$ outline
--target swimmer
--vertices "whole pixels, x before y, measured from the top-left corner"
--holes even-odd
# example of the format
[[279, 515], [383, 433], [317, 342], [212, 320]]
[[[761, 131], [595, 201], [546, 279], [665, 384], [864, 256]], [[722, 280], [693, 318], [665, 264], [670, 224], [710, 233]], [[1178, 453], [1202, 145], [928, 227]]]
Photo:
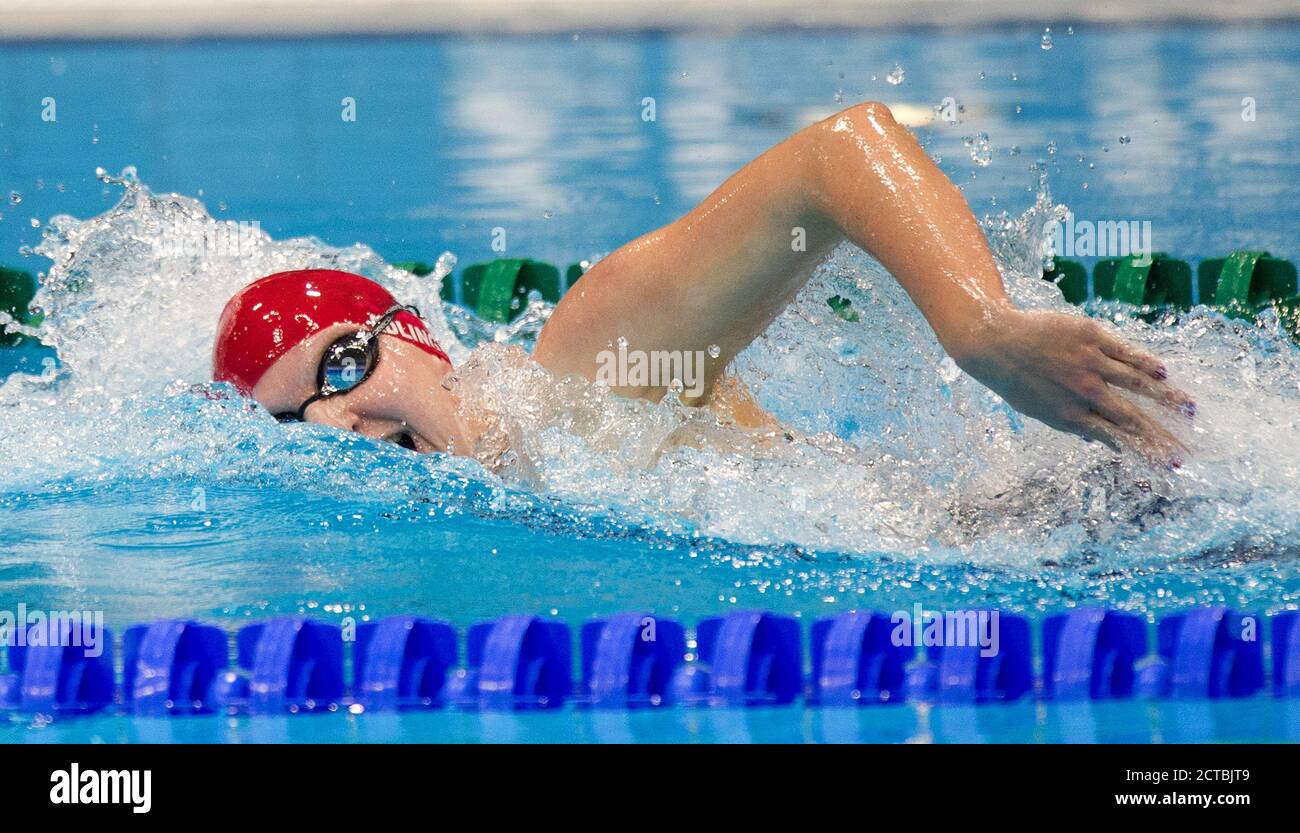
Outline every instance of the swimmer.
[[[1177, 469], [1189, 449], [1122, 390], [1191, 418], [1196, 407], [1189, 395], [1170, 384], [1160, 360], [1113, 335], [1104, 325], [1079, 315], [1018, 309], [1008, 298], [984, 235], [961, 193], [882, 104], [864, 102], [804, 129], [750, 161], [685, 216], [620, 248], [599, 262], [561, 300], [539, 335], [531, 358], [557, 378], [573, 374], [596, 381], [601, 354], [617, 343], [632, 351], [680, 351], [707, 355], [698, 394], [682, 396], [684, 404], [714, 410], [741, 427], [760, 429], [774, 424], [741, 383], [724, 372], [733, 359], [763, 333], [840, 242], [850, 241], [877, 259], [904, 288], [956, 364], [1022, 413], [1050, 426]], [[340, 272], [315, 270], [275, 274], [248, 285], [225, 305], [214, 349], [214, 377], [251, 396], [282, 420], [310, 421], [397, 443], [417, 451], [473, 455], [485, 429], [469, 417], [448, 379], [453, 366], [416, 313], [369, 279]], [[664, 384], [614, 388], [621, 395], [657, 401], [669, 392]], [[806, 238], [801, 251], [790, 244], [798, 229]]]

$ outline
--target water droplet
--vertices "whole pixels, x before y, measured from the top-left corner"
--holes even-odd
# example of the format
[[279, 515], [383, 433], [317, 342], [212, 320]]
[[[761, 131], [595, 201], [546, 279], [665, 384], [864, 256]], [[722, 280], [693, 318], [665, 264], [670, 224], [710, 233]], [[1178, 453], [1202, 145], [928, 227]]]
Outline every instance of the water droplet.
[[1022, 105], [1016, 103], [1015, 108], [1015, 113], [1019, 115], [1022, 111]]
[[982, 132], [971, 136], [963, 137], [963, 143], [969, 150], [971, 159], [980, 167], [987, 167], [992, 162], [992, 151], [987, 133]]
[[980, 71], [978, 76], [981, 81], [986, 79], [986, 72], [984, 71]]
[[1050, 50], [1053, 45], [1053, 39], [1050, 28], [1046, 28], [1041, 38], [1040, 42], [1042, 50]]
[[1074, 31], [1072, 26], [1068, 26], [1070, 27], [1067, 27], [1067, 35], [1073, 35]]
[[549, 210], [543, 210], [542, 215], [543, 219], [548, 219], [546, 220], [552, 219], [554, 215], [553, 211]]
[[38, 218], [34, 217], [30, 219], [30, 224], [32, 228], [39, 228], [41, 224]]
[[23, 198], [21, 193], [17, 191], [11, 191], [9, 195], [9, 199], [10, 203], [16, 205], [21, 203]]
[[1103, 145], [1102, 150], [1104, 153], [1108, 153], [1110, 149], [1108, 145]]
[[1020, 153], [1020, 148], [1016, 145], [1012, 145], [1008, 150], [1009, 155], [1014, 156], [1018, 156]]
[[1049, 141], [1046, 148], [1049, 155], [1055, 155], [1057, 152], [1057, 146], [1055, 141]]
[[707, 349], [707, 352], [710, 357], [715, 359], [719, 357], [721, 352], [719, 345], [715, 344], [711, 344]]
[[1119, 143], [1125, 145], [1131, 143], [1131, 138], [1126, 134], [1119, 136]]
[[623, 336], [619, 336], [616, 343], [621, 348], [627, 348], [628, 340]]
[[1010, 75], [1010, 80], [1014, 82], [1019, 80], [1018, 73], [1014, 72], [1013, 71]]
[[895, 86], [900, 85], [905, 80], [905, 71], [901, 64], [896, 63], [892, 71], [885, 77], [888, 83]]

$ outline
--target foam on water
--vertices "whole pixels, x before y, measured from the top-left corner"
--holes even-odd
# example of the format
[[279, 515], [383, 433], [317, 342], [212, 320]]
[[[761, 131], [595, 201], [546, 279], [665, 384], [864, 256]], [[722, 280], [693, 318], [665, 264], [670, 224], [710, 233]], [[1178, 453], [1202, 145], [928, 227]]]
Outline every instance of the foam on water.
[[[525, 355], [549, 310], [538, 303], [514, 326], [495, 327], [441, 304], [438, 289], [454, 258], [425, 279], [391, 267], [362, 244], [339, 250], [312, 239], [276, 240], [253, 228], [231, 243], [231, 230], [191, 197], [153, 194], [128, 171], [118, 180], [122, 200], [104, 215], [82, 221], [64, 216], [51, 219], [38, 252], [53, 262], [35, 302], [46, 314], [38, 334], [61, 359], [40, 375], [15, 374], [0, 386], [0, 500], [143, 481], [257, 488], [391, 508], [418, 502], [435, 514], [486, 514], [588, 534], [608, 528], [856, 556], [882, 556], [916, 565], [971, 565], [1034, 575], [1040, 568], [1091, 573], [1128, 576], [1175, 567], [1183, 577], [1211, 573], [1210, 586], [1248, 596], [1269, 575], [1268, 607], [1292, 602], [1300, 540], [1300, 506], [1295, 499], [1300, 461], [1300, 353], [1274, 321], [1253, 327], [1202, 308], [1150, 324], [1117, 307], [1100, 310], [1129, 338], [1159, 355], [1201, 408], [1195, 426], [1169, 421], [1195, 451], [1179, 474], [1162, 472], [1021, 418], [950, 362], [900, 287], [871, 259], [849, 246], [839, 250], [768, 332], [738, 359], [736, 370], [794, 431], [793, 441], [762, 445], [704, 413], [676, 405], [625, 400], [580, 379], [554, 379]], [[213, 330], [221, 306], [237, 288], [266, 273], [310, 266], [342, 269], [373, 277], [419, 308], [458, 366], [457, 382], [466, 400], [494, 419], [496, 444], [481, 461], [415, 453], [315, 426], [284, 426], [222, 386], [207, 385]], [[1056, 289], [1040, 279], [1044, 222], [1057, 212], [1044, 183], [1025, 215], [990, 218], [985, 224], [1010, 291], [1023, 307], [1068, 309]], [[851, 299], [862, 320], [845, 322], [825, 302], [834, 293]]]

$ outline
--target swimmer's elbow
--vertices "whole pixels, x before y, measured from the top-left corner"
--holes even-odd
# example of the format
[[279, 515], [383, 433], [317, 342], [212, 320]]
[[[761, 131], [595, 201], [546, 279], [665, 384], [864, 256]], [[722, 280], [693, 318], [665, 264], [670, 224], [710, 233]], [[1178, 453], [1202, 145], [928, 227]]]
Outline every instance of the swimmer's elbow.
[[814, 125], [812, 132], [826, 142], [834, 144], [844, 144], [844, 139], [851, 138], [860, 141], [878, 141], [900, 127], [888, 106], [880, 102], [867, 101], [846, 108]]
[[852, 106], [838, 113], [836, 117], [844, 117], [854, 122], [859, 129], [866, 125], [877, 125], [882, 128], [898, 126], [889, 107], [883, 103], [875, 101], [867, 101]]
[[804, 182], [814, 204], [828, 191], [828, 178], [843, 177], [845, 171], [861, 163], [864, 151], [870, 156], [874, 150], [897, 142], [907, 131], [895, 119], [888, 106], [880, 102], [868, 101], [846, 108], [806, 129], [801, 135], [805, 152], [800, 154]]

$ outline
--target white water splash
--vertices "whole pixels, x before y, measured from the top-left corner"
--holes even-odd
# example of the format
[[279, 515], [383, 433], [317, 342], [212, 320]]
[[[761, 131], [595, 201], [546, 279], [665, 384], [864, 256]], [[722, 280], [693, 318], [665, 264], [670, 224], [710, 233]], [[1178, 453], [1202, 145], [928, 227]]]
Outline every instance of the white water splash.
[[[540, 305], [512, 328], [496, 328], [440, 304], [440, 275], [422, 279], [389, 266], [364, 245], [339, 250], [312, 239], [277, 241], [258, 231], [237, 257], [179, 256], [163, 241], [217, 235], [221, 226], [193, 198], [152, 194], [127, 175], [119, 205], [92, 220], [53, 219], [39, 252], [54, 261], [36, 301], [47, 315], [40, 336], [60, 351], [61, 371], [44, 377], [16, 375], [0, 386], [0, 488], [11, 494], [61, 481], [117, 482], [174, 478], [353, 494], [381, 483], [385, 494], [429, 494], [454, 503], [447, 479], [535, 491], [574, 507], [613, 512], [669, 531], [849, 553], [885, 553], [925, 561], [1022, 565], [1104, 558], [1120, 566], [1159, 564], [1213, 552], [1291, 552], [1300, 542], [1300, 507], [1294, 499], [1300, 462], [1300, 353], [1276, 326], [1251, 327], [1203, 309], [1152, 325], [1115, 308], [1110, 316], [1125, 336], [1156, 352], [1200, 404], [1201, 416], [1187, 437], [1197, 450], [1178, 477], [1161, 473], [1021, 418], [949, 362], [901, 288], [872, 260], [849, 246], [836, 254], [767, 333], [738, 359], [737, 369], [767, 405], [795, 430], [795, 439], [755, 448], [747, 437], [706, 414], [674, 405], [627, 401], [579, 380], [554, 380], [522, 354], [548, 314]], [[500, 475], [468, 461], [416, 456], [313, 426], [282, 428], [257, 407], [194, 395], [190, 386], [207, 382], [214, 324], [225, 299], [246, 282], [273, 271], [308, 267], [338, 268], [370, 276], [419, 306], [460, 367], [460, 384], [478, 407], [501, 417]], [[1011, 293], [1025, 307], [1067, 309], [1055, 288], [1040, 279], [1043, 221], [1058, 211], [1043, 187], [1035, 205], [1022, 216], [993, 218], [985, 224]], [[851, 300], [862, 320], [845, 322], [825, 302], [835, 293]]]

